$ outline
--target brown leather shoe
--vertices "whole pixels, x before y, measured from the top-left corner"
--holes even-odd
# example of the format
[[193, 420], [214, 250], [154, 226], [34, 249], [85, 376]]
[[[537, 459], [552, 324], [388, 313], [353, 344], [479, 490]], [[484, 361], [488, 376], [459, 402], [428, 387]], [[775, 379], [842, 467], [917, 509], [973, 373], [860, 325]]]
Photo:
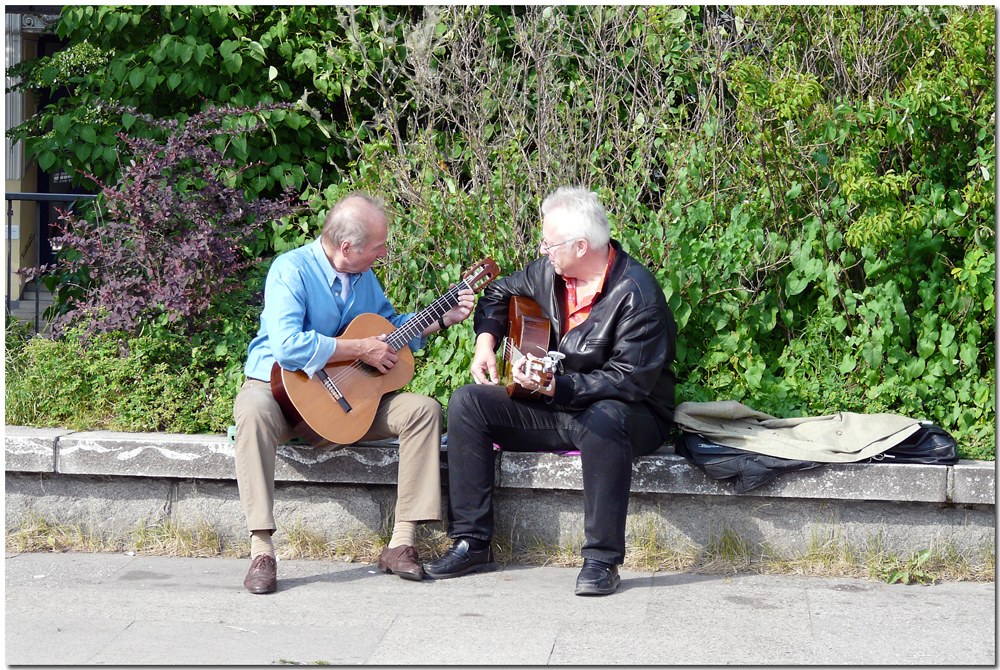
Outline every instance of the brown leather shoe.
[[257, 594], [263, 594], [277, 591], [276, 566], [276, 562], [275, 558], [265, 554], [261, 554], [254, 558], [244, 581], [244, 586], [250, 593]]
[[416, 549], [410, 545], [404, 545], [393, 548], [386, 547], [381, 553], [378, 563], [378, 568], [386, 572], [395, 574], [404, 579], [415, 581], [423, 580], [424, 574]]

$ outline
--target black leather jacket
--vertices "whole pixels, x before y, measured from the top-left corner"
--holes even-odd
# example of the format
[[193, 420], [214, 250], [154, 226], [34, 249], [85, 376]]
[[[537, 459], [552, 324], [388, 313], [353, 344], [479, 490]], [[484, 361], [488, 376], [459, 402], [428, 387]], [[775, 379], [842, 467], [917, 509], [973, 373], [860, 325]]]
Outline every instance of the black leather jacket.
[[562, 373], [555, 376], [555, 392], [549, 402], [565, 411], [581, 411], [602, 398], [645, 403], [667, 430], [673, 421], [675, 376], [671, 368], [674, 359], [677, 326], [662, 290], [649, 270], [622, 250], [618, 241], [611, 240], [617, 254], [610, 274], [586, 321], [559, 338], [563, 321], [565, 282], [553, 269], [547, 257], [537, 259], [524, 268], [489, 284], [479, 300], [474, 321], [476, 335], [487, 331], [499, 340], [507, 334], [510, 297], [515, 295], [529, 297], [539, 304], [550, 323], [550, 346], [565, 354]]

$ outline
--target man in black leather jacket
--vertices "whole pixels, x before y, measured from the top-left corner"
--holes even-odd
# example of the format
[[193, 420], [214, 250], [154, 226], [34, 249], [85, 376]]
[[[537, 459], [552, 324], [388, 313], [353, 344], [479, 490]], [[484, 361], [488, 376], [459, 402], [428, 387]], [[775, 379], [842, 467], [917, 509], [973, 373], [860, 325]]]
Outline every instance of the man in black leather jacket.
[[[471, 370], [476, 381], [455, 391], [448, 406], [449, 536], [456, 541], [443, 556], [424, 565], [426, 578], [443, 579], [494, 568], [491, 544], [493, 529], [494, 443], [510, 451], [580, 451], [582, 461], [585, 522], [584, 565], [575, 585], [578, 596], [612, 594], [621, 582], [616, 568], [624, 561], [626, 520], [633, 458], [653, 452], [664, 443], [673, 418], [675, 377], [672, 371], [677, 327], [662, 290], [651, 273], [611, 239], [605, 212], [595, 194], [582, 187], [562, 187], [543, 201], [542, 237], [539, 248], [544, 255], [521, 270], [492, 283], [482, 295], [475, 315], [476, 349]], [[513, 379], [535, 395], [527, 399], [512, 399], [498, 377], [495, 351], [507, 329], [510, 297], [525, 296], [539, 304], [551, 327], [549, 346], [566, 357], [545, 386], [537, 376], [528, 376], [524, 357], [513, 366]]]

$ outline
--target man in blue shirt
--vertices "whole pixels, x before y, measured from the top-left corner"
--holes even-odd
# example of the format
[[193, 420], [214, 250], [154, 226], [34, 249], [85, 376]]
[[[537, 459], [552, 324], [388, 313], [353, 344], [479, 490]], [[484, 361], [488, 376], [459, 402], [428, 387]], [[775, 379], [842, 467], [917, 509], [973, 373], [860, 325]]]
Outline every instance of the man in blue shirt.
[[[249, 346], [245, 372], [247, 379], [233, 405], [236, 428], [235, 458], [239, 491], [251, 535], [251, 566], [243, 585], [252, 593], [270, 593], [277, 589], [276, 564], [271, 536], [276, 527], [273, 512], [276, 447], [293, 436], [293, 427], [284, 416], [268, 382], [274, 362], [287, 370], [301, 370], [311, 377], [330, 362], [360, 360], [385, 373], [399, 360], [384, 335], [359, 339], [335, 339], [359, 314], [375, 313], [389, 320], [397, 329], [414, 314], [396, 314], [370, 267], [387, 253], [388, 218], [381, 203], [362, 193], [351, 193], [335, 205], [327, 216], [319, 239], [276, 258], [267, 274], [260, 330]], [[443, 414], [440, 404], [432, 398], [412, 393], [393, 392], [383, 396], [365, 441], [399, 437], [398, 489], [393, 536], [379, 559], [379, 568], [411, 580], [423, 580], [423, 571], [413, 544], [416, 524], [441, 520], [439, 453]], [[423, 346], [429, 334], [467, 319], [475, 305], [472, 290], [464, 289], [458, 293], [459, 303], [408, 344], [414, 351]]]

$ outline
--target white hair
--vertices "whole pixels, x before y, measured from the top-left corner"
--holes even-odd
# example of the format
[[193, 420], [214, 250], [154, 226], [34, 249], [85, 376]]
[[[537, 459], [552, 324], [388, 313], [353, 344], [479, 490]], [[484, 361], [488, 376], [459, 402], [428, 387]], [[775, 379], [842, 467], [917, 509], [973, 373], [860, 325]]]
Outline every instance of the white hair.
[[355, 191], [349, 194], [336, 203], [326, 216], [321, 235], [336, 247], [340, 246], [341, 242], [346, 241], [353, 247], [364, 249], [369, 242], [370, 230], [374, 215], [388, 221], [388, 216], [382, 202], [362, 192]]
[[[582, 186], [562, 186], [544, 199], [541, 208], [543, 217], [553, 211], [561, 210], [573, 216], [568, 219], [564, 219], [559, 231], [567, 238], [576, 237], [586, 239], [591, 248], [598, 250], [607, 248], [610, 238], [610, 228], [605, 210], [599, 200], [597, 194]], [[563, 229], [568, 225], [573, 226], [572, 230]]]

